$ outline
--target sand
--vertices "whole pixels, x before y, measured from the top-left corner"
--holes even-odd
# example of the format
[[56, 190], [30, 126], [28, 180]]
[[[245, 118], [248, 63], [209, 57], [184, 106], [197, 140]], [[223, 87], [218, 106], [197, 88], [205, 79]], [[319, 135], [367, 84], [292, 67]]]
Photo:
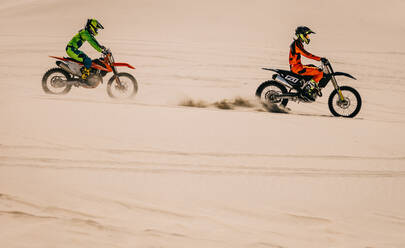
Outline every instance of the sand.
[[[0, 247], [152, 247], [210, 247], [269, 247], [273, 248], [324, 247], [400, 248], [405, 246], [405, 89], [405, 50], [402, 45], [405, 34], [405, 22], [402, 14], [405, 4], [401, 1], [306, 1], [181, 1], [99, 1], [3, 0], [0, 5]], [[292, 112], [285, 114], [264, 112], [253, 95], [259, 83], [271, 78], [271, 73], [261, 67], [288, 69], [288, 48], [297, 25], [309, 25], [315, 32], [307, 49], [317, 55], [328, 57], [336, 70], [349, 73], [359, 80], [343, 79], [338, 83], [356, 88], [363, 98], [363, 108], [355, 119], [336, 118], [328, 111], [327, 98], [333, 87], [328, 85], [323, 98], [312, 104], [289, 103]], [[84, 24], [88, 17], [96, 17], [106, 27], [96, 38], [112, 50], [117, 61], [133, 64], [136, 70], [119, 68], [136, 76], [140, 90], [133, 100], [117, 101], [109, 98], [104, 84], [93, 90], [74, 88], [65, 96], [46, 95], [41, 89], [41, 77], [55, 63], [48, 55], [63, 56], [66, 43]], [[231, 102], [241, 98], [247, 105], [231, 105], [232, 109], [219, 109], [217, 102]], [[99, 55], [86, 44], [82, 49], [94, 58]]]

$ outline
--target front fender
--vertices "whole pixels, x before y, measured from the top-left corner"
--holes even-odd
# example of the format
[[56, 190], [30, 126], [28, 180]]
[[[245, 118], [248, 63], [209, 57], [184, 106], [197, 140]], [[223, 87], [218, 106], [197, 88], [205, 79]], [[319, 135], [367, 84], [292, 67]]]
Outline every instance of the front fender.
[[127, 63], [114, 63], [113, 66], [125, 66], [131, 69], [135, 69], [136, 68]]
[[355, 80], [357, 80], [356, 78], [351, 75], [347, 73], [341, 72], [334, 72], [334, 73], [330, 75], [335, 76], [345, 76]]
[[330, 81], [333, 76], [343, 76], [348, 77], [352, 79], [357, 80], [356, 78], [351, 75], [347, 73], [341, 72], [333, 72], [335, 73], [329, 74], [324, 75], [324, 76], [319, 83], [319, 87], [323, 88], [327, 86], [327, 85]]

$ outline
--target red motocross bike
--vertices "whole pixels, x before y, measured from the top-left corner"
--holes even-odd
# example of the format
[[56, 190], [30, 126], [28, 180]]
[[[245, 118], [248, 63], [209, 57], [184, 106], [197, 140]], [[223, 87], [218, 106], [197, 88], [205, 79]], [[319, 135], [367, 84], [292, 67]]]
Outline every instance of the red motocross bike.
[[113, 76], [108, 80], [107, 87], [107, 92], [110, 97], [115, 98], [128, 98], [132, 97], [137, 93], [138, 87], [137, 81], [131, 74], [122, 72], [118, 74], [116, 67], [125, 66], [131, 69], [136, 69], [128, 63], [116, 63], [110, 50], [108, 49], [103, 54], [101, 58], [94, 60], [90, 69], [90, 74], [86, 80], [81, 79], [82, 74], [79, 70], [83, 67], [83, 63], [67, 57], [59, 57], [51, 56], [49, 57], [57, 59], [56, 64], [58, 67], [48, 70], [44, 75], [42, 79], [42, 87], [45, 93], [60, 95], [66, 94], [71, 90], [72, 86], [92, 89], [97, 87], [103, 82], [103, 78], [108, 72], [113, 72]]

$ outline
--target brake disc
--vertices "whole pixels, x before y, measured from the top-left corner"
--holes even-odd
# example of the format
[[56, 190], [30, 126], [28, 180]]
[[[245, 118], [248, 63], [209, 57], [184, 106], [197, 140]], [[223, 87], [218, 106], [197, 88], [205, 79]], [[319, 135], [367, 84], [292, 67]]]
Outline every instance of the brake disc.
[[61, 88], [66, 86], [66, 82], [59, 76], [56, 76], [52, 78], [50, 83], [52, 87], [57, 88]]
[[340, 98], [337, 102], [337, 104], [340, 108], [345, 109], [349, 108], [349, 107], [351, 104], [351, 102], [349, 98], [345, 97], [344, 100], [340, 100]]
[[275, 91], [271, 90], [269, 91], [267, 91], [265, 95], [265, 99], [267, 99], [272, 103], [276, 103], [281, 102], [281, 99], [277, 99], [277, 97], [276, 97], [279, 93]]

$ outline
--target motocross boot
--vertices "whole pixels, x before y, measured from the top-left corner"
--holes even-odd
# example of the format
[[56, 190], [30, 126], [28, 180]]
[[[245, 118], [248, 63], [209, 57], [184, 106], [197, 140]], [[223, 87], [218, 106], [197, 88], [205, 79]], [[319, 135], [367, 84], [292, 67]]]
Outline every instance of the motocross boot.
[[308, 83], [304, 90], [305, 97], [312, 101], [315, 101], [315, 96], [313, 95], [317, 94], [318, 90], [318, 87], [317, 82], [312, 79], [308, 82]]
[[320, 86], [319, 88], [319, 83], [316, 83], [315, 86], [315, 90], [316, 94], [320, 97], [322, 97], [322, 92]]
[[90, 69], [86, 68], [87, 67], [82, 67], [80, 70], [82, 74], [81, 77], [81, 79], [86, 80], [87, 78], [90, 74]]

